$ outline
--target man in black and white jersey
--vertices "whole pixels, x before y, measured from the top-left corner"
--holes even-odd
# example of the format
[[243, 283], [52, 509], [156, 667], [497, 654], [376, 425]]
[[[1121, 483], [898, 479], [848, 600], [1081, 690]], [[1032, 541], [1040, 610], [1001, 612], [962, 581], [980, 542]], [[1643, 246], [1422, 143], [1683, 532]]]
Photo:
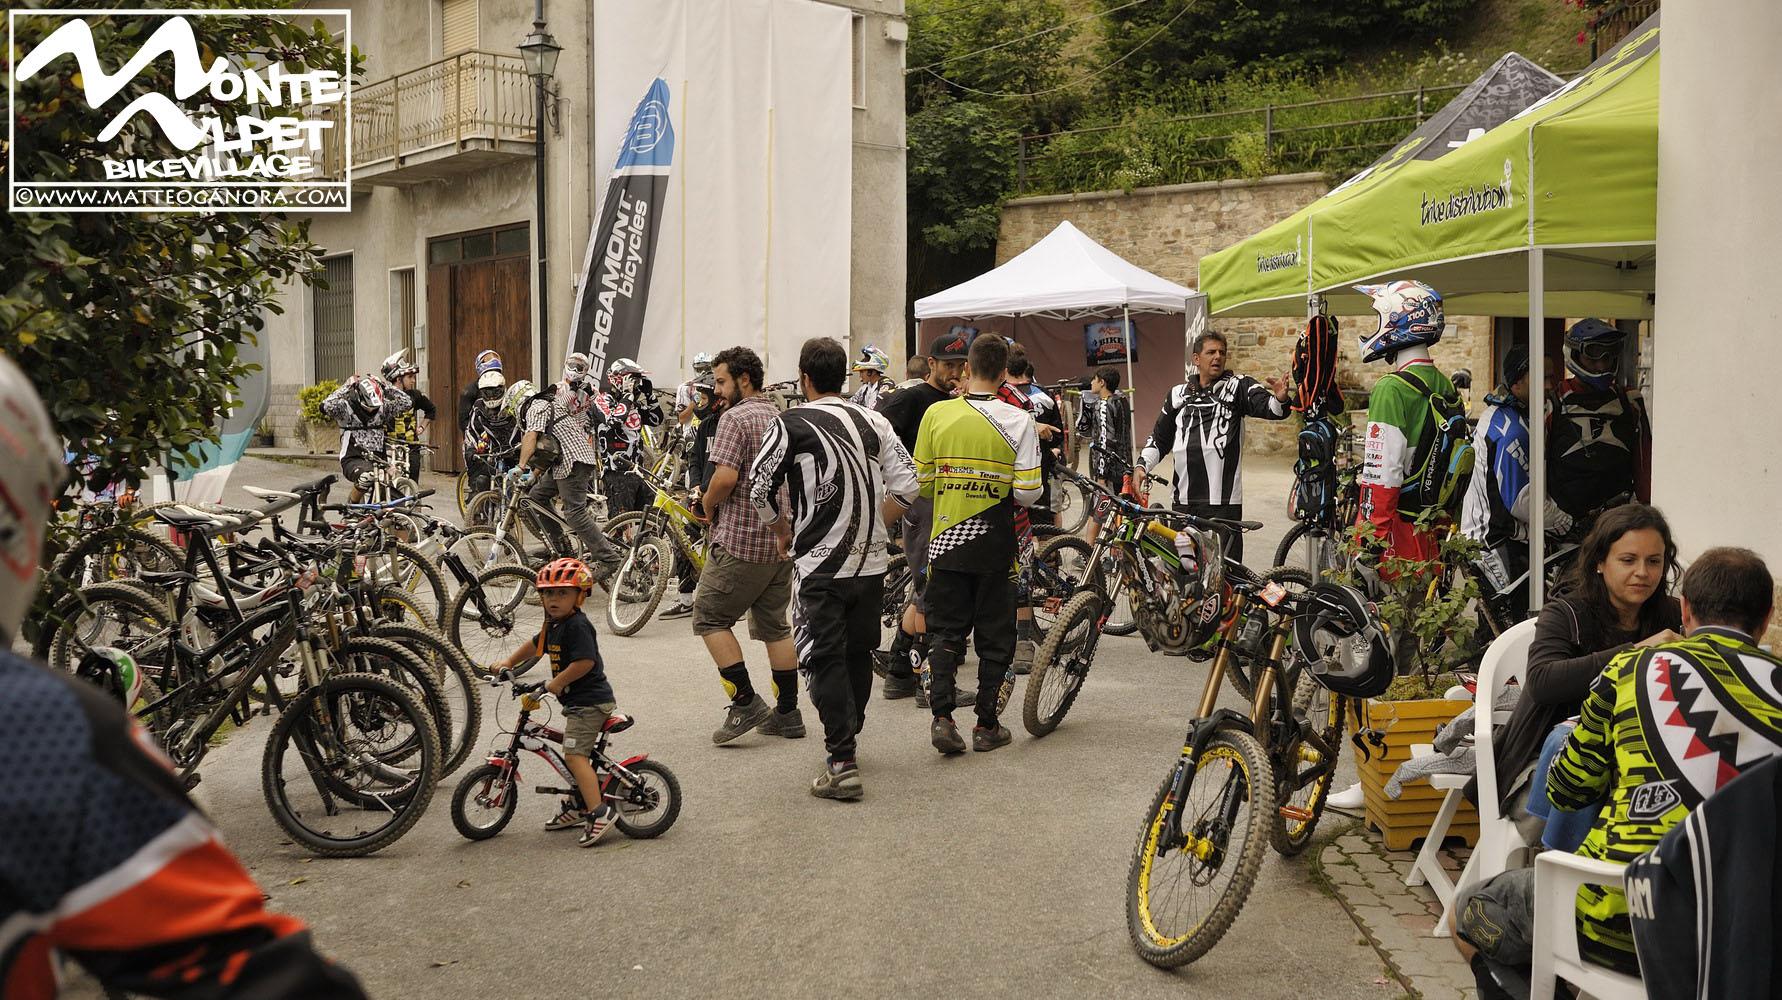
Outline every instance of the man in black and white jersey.
[[[1271, 377], [1264, 383], [1225, 370], [1227, 344], [1224, 335], [1209, 330], [1195, 338], [1192, 357], [1197, 373], [1171, 390], [1141, 455], [1141, 469], [1154, 467], [1166, 452], [1174, 456], [1174, 501], [1176, 509], [1200, 516], [1239, 520], [1243, 517], [1241, 460], [1244, 417], [1282, 420], [1288, 415], [1286, 378]], [[1221, 531], [1227, 555], [1234, 559], [1242, 559], [1242, 533]]]
[[[750, 497], [760, 519], [773, 527], [795, 560], [794, 636], [799, 661], [824, 727], [828, 762], [811, 786], [813, 796], [857, 800], [864, 793], [854, 755], [872, 685], [872, 653], [877, 647], [889, 524], [901, 517], [918, 495], [917, 470], [886, 418], [840, 396], [849, 364], [846, 350], [832, 338], [812, 338], [803, 345], [799, 363], [801, 391], [809, 402], [783, 412], [765, 433], [750, 478]], [[793, 525], [788, 526], [774, 502], [783, 483], [791, 500]]]

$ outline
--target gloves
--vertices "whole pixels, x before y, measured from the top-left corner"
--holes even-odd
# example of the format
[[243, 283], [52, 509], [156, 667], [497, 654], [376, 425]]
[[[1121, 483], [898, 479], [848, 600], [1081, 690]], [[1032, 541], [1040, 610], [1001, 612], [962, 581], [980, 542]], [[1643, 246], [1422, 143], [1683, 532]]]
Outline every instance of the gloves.
[[529, 693], [521, 696], [520, 703], [523, 710], [530, 712], [537, 711], [543, 707], [543, 701], [535, 694]]

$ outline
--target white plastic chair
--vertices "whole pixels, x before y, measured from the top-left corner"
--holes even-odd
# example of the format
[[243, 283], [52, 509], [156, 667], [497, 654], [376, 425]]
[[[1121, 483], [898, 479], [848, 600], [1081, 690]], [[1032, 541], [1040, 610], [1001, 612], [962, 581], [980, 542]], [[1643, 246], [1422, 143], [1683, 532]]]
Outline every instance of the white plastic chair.
[[1623, 889], [1625, 865], [1549, 850], [1538, 855], [1535, 863], [1533, 941], [1530, 1000], [1554, 1000], [1557, 979], [1563, 978], [1598, 1000], [1645, 1000], [1647, 995], [1642, 980], [1584, 960], [1579, 953], [1576, 929], [1576, 898], [1579, 887], [1586, 884]]
[[[1441, 863], [1440, 850], [1463, 799], [1462, 791], [1470, 776], [1457, 774], [1431, 775], [1431, 785], [1447, 792], [1419, 853], [1404, 881], [1408, 887], [1427, 883], [1444, 908], [1431, 936], [1444, 937], [1449, 933], [1455, 896], [1466, 887], [1505, 871], [1516, 854], [1529, 850], [1516, 823], [1498, 812], [1500, 789], [1495, 764], [1492, 737], [1493, 726], [1508, 722], [1510, 711], [1475, 711], [1474, 741], [1479, 802], [1479, 837], [1458, 881], [1449, 878]], [[1483, 706], [1494, 705], [1503, 688], [1513, 681], [1520, 683], [1525, 676], [1536, 623], [1532, 618], [1516, 624], [1495, 639], [1483, 657], [1476, 683], [1475, 704]], [[1412, 756], [1435, 753], [1431, 745], [1413, 745]]]

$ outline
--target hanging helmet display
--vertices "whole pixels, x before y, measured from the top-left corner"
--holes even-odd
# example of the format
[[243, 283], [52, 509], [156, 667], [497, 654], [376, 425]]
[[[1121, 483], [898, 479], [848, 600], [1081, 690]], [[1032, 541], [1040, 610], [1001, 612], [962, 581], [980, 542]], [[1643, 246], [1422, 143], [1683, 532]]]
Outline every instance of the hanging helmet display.
[[691, 367], [697, 374], [706, 374], [711, 372], [714, 364], [713, 355], [707, 352], [698, 352], [692, 359]]
[[518, 419], [520, 415], [520, 409], [524, 402], [538, 392], [537, 388], [530, 380], [521, 379], [508, 387], [502, 404], [502, 409], [504, 413], [513, 418]]
[[0, 567], [7, 585], [0, 586], [0, 638], [10, 641], [15, 637], [36, 592], [43, 537], [55, 501], [68, 475], [63, 460], [64, 450], [47, 411], [31, 382], [12, 359], [0, 354], [0, 397], [6, 401], [0, 412], [0, 504]]
[[1396, 674], [1390, 645], [1375, 612], [1359, 589], [1321, 581], [1307, 593], [1319, 610], [1297, 616], [1294, 621], [1295, 649], [1304, 657], [1317, 680], [1331, 692], [1361, 698], [1377, 697], [1386, 691]]
[[419, 370], [408, 358], [408, 349], [404, 348], [392, 354], [384, 360], [379, 372], [385, 381], [392, 382], [412, 374], [417, 374]]
[[1418, 345], [1432, 345], [1440, 340], [1446, 322], [1441, 295], [1425, 283], [1412, 280], [1400, 280], [1381, 285], [1356, 285], [1355, 289], [1371, 297], [1379, 320], [1377, 330], [1359, 335], [1363, 363], [1387, 357], [1407, 347]]
[[1612, 387], [1617, 379], [1626, 333], [1596, 318], [1586, 318], [1575, 323], [1567, 332], [1564, 339], [1565, 365], [1579, 380], [1598, 390], [1606, 390]]
[[867, 345], [861, 349], [860, 355], [852, 367], [854, 371], [873, 371], [883, 375], [889, 371], [890, 359], [883, 350], [875, 346]]
[[493, 350], [484, 350], [477, 354], [475, 360], [475, 371], [480, 376], [491, 371], [502, 372], [502, 361], [498, 353]]

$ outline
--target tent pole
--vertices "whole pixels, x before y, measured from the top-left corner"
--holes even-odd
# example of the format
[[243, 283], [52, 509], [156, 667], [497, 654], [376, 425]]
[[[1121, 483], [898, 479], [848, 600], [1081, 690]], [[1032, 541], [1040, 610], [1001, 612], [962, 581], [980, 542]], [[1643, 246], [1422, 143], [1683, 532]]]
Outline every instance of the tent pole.
[[1546, 436], [1544, 374], [1544, 250], [1537, 246], [1529, 250], [1528, 297], [1529, 327], [1530, 463], [1529, 542], [1530, 546], [1529, 611], [1538, 611], [1543, 604], [1545, 544], [1544, 510], [1547, 497]]
[[[1136, 434], [1136, 387], [1133, 370], [1133, 356], [1136, 351], [1136, 333], [1130, 328], [1129, 305], [1123, 303], [1122, 312], [1122, 329], [1123, 337], [1129, 338], [1126, 348], [1127, 385], [1129, 394], [1129, 412], [1130, 434], [1128, 462], [1136, 470], [1139, 445]], [[1134, 483], [1134, 489], [1145, 493], [1143, 482]]]

